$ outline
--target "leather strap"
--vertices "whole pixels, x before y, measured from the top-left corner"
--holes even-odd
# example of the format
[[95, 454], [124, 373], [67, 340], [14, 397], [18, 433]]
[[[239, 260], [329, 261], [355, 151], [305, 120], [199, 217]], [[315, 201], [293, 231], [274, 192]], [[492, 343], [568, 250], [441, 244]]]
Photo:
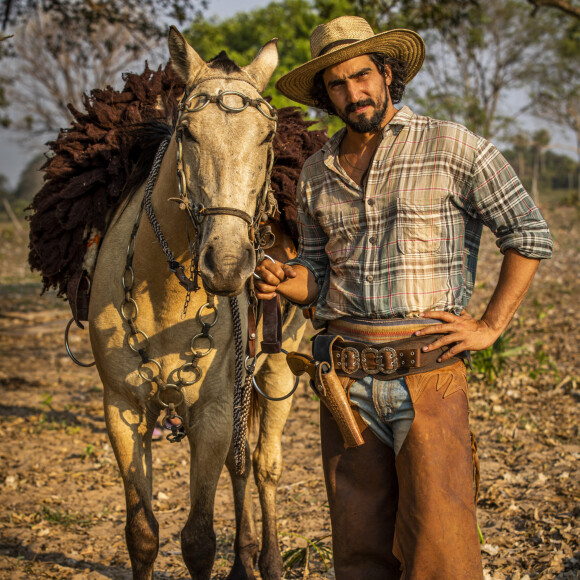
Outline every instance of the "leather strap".
[[88, 317], [90, 294], [90, 281], [87, 273], [84, 271], [77, 274], [68, 281], [66, 294], [75, 322], [79, 328], [84, 329], [84, 326], [80, 323], [83, 321], [88, 321]]
[[282, 345], [282, 319], [279, 299], [276, 295], [274, 299], [263, 301], [263, 340], [261, 343], [261, 351], [266, 354], [280, 353]]
[[253, 304], [251, 302], [248, 307], [248, 334], [247, 353], [249, 357], [254, 358], [256, 355], [256, 343], [257, 331], [256, 310]]

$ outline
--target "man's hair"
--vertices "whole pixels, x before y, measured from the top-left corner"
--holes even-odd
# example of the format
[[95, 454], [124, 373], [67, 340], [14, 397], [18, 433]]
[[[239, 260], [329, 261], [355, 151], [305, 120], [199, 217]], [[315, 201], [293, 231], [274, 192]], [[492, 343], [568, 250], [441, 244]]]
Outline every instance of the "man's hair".
[[[384, 77], [386, 64], [391, 68], [392, 80], [388, 89], [393, 104], [400, 103], [405, 90], [405, 82], [408, 67], [405, 61], [395, 58], [389, 57], [379, 53], [370, 53], [368, 55], [377, 68], [380, 74]], [[310, 95], [315, 102], [317, 107], [323, 110], [330, 115], [334, 115], [335, 111], [334, 106], [329, 98], [323, 78], [324, 69], [316, 74], [313, 81], [313, 86]]]

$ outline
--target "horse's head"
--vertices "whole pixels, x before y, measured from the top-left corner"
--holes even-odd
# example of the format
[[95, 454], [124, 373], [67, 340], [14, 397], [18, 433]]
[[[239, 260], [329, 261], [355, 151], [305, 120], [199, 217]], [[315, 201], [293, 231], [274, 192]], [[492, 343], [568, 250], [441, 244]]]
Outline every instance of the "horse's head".
[[182, 165], [182, 172], [179, 177], [181, 193], [188, 195], [193, 217], [198, 233], [199, 268], [205, 288], [210, 292], [221, 295], [234, 295], [240, 293], [255, 267], [255, 252], [254, 231], [262, 214], [273, 157], [272, 141], [276, 130], [276, 116], [274, 110], [260, 96], [278, 63], [276, 40], [271, 41], [262, 48], [250, 65], [240, 68], [223, 53], [208, 63], [203, 60], [176, 29], [172, 27], [169, 36], [169, 47], [174, 69], [186, 83], [186, 91], [176, 131], [178, 166]]

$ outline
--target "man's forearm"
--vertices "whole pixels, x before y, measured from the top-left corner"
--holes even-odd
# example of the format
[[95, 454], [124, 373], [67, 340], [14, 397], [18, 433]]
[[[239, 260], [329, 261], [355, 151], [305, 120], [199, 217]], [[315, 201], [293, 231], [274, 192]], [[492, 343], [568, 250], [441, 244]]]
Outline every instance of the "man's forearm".
[[277, 288], [276, 292], [283, 297], [295, 303], [305, 305], [310, 304], [318, 297], [319, 289], [314, 276], [308, 268], [300, 265], [294, 265], [293, 268], [296, 273], [296, 277], [292, 278], [288, 278], [281, 282]]
[[484, 314], [481, 319], [485, 323], [499, 335], [503, 332], [511, 320], [526, 294], [530, 286], [539, 265], [539, 260], [524, 257], [513, 250], [508, 250], [504, 256], [497, 285]]

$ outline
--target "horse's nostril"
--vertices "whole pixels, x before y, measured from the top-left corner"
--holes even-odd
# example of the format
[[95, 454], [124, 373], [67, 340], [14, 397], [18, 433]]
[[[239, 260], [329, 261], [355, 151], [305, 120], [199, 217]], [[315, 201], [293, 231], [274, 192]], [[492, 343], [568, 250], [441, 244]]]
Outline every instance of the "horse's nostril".
[[209, 245], [205, 249], [203, 253], [203, 261], [205, 268], [209, 270], [213, 270], [215, 265], [214, 258], [215, 260], [215, 252], [213, 246]]

